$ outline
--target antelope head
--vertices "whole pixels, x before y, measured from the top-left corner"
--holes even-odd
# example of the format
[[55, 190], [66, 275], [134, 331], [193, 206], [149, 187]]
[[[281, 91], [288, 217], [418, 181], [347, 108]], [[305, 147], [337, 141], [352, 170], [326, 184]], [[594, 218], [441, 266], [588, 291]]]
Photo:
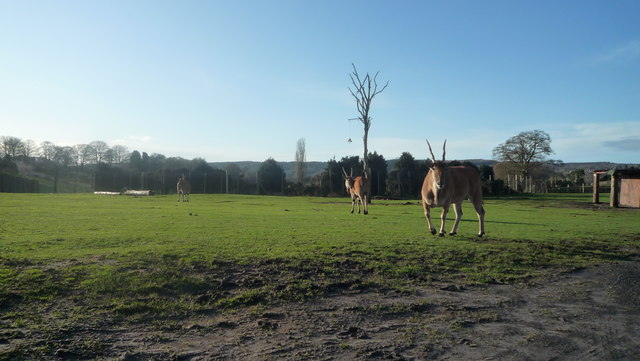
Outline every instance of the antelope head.
[[345, 186], [348, 192], [352, 189], [354, 185], [355, 179], [353, 176], [353, 169], [351, 169], [351, 173], [349, 176], [346, 172], [344, 168], [342, 168], [343, 173], [345, 178]]
[[442, 160], [436, 160], [430, 144], [427, 139], [427, 142], [433, 163], [433, 164], [430, 168], [430, 173], [432, 174], [433, 184], [436, 190], [444, 189], [446, 187], [447, 173], [447, 164], [445, 163], [446, 145], [446, 139], [444, 143], [443, 148]]

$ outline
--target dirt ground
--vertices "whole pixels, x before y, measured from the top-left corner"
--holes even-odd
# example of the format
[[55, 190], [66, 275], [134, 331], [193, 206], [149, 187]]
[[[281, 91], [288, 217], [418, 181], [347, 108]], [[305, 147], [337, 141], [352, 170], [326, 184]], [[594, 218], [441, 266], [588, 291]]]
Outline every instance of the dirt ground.
[[410, 295], [367, 291], [348, 292], [303, 303], [296, 302], [273, 307], [253, 306], [247, 310], [180, 320], [172, 324], [125, 326], [88, 326], [83, 330], [60, 336], [54, 359], [63, 360], [85, 359], [73, 351], [82, 345], [104, 345], [94, 359], [132, 361], [140, 360], [448, 360], [640, 360], [640, 262], [625, 261], [613, 264], [603, 264], [567, 274], [553, 275], [526, 284], [465, 287], [443, 283], [420, 289]]

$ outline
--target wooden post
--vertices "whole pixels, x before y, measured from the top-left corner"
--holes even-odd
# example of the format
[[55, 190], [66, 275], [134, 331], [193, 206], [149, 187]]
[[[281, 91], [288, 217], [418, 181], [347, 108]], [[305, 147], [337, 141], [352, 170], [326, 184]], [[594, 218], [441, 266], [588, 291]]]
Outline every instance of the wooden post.
[[618, 180], [616, 175], [615, 172], [611, 174], [611, 182], [610, 203], [610, 207], [618, 207], [618, 197], [619, 193]]
[[600, 203], [599, 198], [600, 195], [599, 190], [599, 173], [595, 172], [594, 171], [593, 191], [593, 203], [598, 204]]

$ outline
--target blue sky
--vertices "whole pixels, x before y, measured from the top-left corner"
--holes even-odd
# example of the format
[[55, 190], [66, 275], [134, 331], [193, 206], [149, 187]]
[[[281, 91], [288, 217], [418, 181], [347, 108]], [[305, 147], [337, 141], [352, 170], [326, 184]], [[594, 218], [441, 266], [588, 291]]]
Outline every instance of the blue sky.
[[640, 164], [640, 1], [634, 1], [254, 1], [0, 1], [0, 134], [65, 145], [101, 140], [145, 152], [215, 161], [264, 160], [271, 157], [279, 161], [294, 161], [297, 139], [306, 138], [307, 160], [324, 160], [362, 154], [362, 124], [347, 119], [357, 117], [355, 104], [348, 90], [352, 62], [361, 73], [380, 71], [379, 80], [390, 86], [373, 101], [369, 148], [392, 160], [406, 150], [419, 159], [427, 158], [426, 138], [436, 145], [448, 138], [448, 159], [491, 158], [493, 148], [521, 131], [540, 129], [552, 135], [553, 158], [567, 162], [600, 161]]

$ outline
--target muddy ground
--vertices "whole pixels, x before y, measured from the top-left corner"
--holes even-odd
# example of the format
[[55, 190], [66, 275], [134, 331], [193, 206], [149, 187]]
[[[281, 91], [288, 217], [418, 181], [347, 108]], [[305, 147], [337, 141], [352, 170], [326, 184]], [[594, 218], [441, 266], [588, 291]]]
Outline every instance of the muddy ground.
[[[640, 262], [625, 261], [613, 264], [604, 264], [564, 274], [549, 275], [519, 285], [458, 286], [452, 283], [436, 282], [408, 294], [395, 291], [345, 291], [310, 301], [283, 303], [273, 306], [257, 305], [230, 312], [206, 314], [160, 323], [119, 324], [97, 319], [78, 329], [45, 334], [32, 331], [4, 331], [0, 344], [5, 359], [11, 359], [8, 350], [21, 348], [28, 355], [28, 348], [55, 345], [55, 351], [42, 359], [73, 360], [80, 359], [127, 360], [481, 360], [640, 360]], [[93, 350], [89, 357], [86, 353], [87, 349]]]

